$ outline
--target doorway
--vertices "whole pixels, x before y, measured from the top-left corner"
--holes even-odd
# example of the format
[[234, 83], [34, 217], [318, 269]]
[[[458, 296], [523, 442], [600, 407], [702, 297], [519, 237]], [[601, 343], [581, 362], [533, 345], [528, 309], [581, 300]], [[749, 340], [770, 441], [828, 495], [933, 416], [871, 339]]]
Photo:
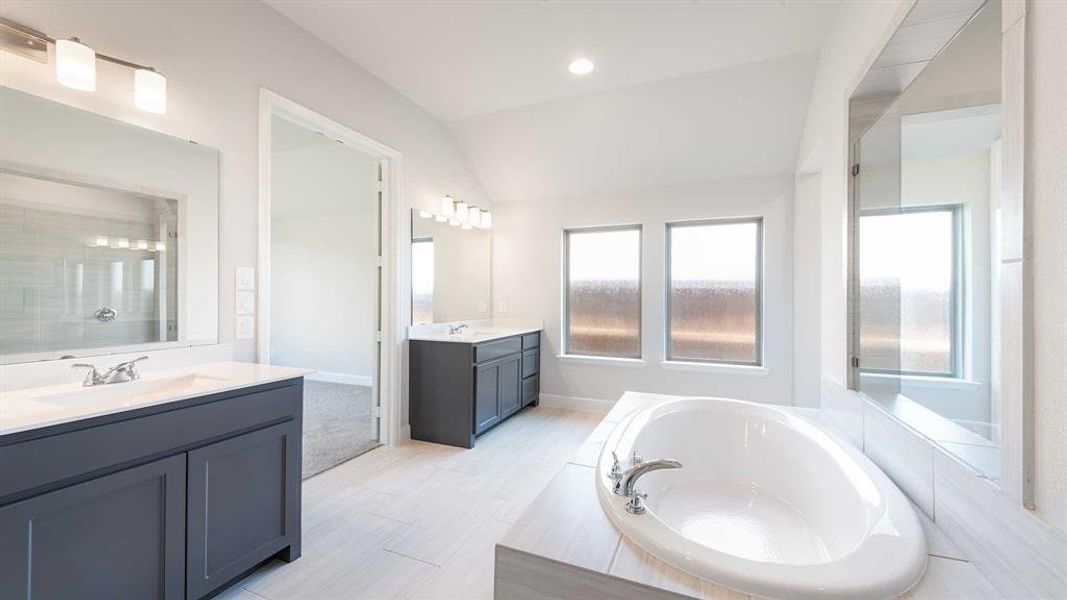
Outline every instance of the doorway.
[[261, 287], [257, 352], [260, 362], [315, 370], [305, 378], [304, 396], [302, 472], [305, 479], [360, 455], [388, 440], [388, 432], [383, 427], [383, 404], [388, 361], [383, 352], [387, 273], [386, 178], [394, 160], [353, 132], [270, 93], [261, 119], [261, 187], [260, 250]]

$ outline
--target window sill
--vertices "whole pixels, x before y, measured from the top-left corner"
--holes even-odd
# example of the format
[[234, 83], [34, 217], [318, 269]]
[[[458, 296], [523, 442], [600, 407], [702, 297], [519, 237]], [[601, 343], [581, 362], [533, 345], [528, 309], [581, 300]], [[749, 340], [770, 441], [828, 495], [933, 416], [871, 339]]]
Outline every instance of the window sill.
[[562, 354], [555, 356], [559, 361], [580, 364], [588, 364], [604, 366], [618, 366], [632, 368], [641, 368], [647, 366], [647, 362], [642, 359], [611, 357], [576, 355]]
[[898, 381], [903, 385], [921, 388], [966, 391], [975, 391], [981, 388], [983, 384], [975, 381], [957, 378], [908, 375], [896, 375], [880, 373], [860, 373], [861, 380], [867, 380], [874, 384]]
[[731, 364], [721, 363], [709, 363], [678, 361], [661, 361], [660, 365], [665, 370], [692, 371], [696, 372], [715, 373], [752, 376], [767, 376], [770, 370], [764, 366]]

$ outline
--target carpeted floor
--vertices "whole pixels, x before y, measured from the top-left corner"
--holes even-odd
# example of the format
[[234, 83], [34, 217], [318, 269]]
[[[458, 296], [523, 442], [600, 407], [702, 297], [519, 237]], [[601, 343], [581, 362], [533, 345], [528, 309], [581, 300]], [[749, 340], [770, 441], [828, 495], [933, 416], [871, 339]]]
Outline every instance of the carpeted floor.
[[372, 388], [352, 385], [305, 380], [304, 395], [302, 475], [305, 479], [353, 458], [379, 445], [377, 433], [371, 416]]

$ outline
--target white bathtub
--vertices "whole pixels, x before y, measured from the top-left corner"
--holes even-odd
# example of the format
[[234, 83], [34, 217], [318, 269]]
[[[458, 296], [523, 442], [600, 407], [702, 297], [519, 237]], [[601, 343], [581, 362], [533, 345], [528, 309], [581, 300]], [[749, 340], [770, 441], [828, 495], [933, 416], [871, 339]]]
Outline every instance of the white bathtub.
[[[720, 585], [764, 597], [797, 599], [834, 598], [877, 599], [898, 596], [917, 582], [926, 570], [927, 550], [923, 530], [908, 500], [877, 467], [858, 451], [788, 409], [722, 398], [690, 398], [668, 401], [629, 415], [610, 435], [599, 458], [597, 483], [601, 504], [622, 532], [650, 553], [673, 566]], [[640, 478], [636, 488], [648, 494], [645, 515], [632, 515], [624, 510], [626, 499], [612, 493], [612, 449], [626, 468], [634, 451], [645, 460], [674, 459], [684, 464], [682, 469], [654, 471]]]

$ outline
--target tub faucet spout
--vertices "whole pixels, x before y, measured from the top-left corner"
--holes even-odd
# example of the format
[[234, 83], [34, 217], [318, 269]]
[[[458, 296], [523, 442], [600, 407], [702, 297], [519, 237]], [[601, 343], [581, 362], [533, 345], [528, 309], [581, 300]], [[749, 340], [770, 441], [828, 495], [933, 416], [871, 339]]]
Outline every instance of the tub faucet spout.
[[628, 497], [634, 494], [636, 483], [643, 475], [657, 470], [682, 468], [682, 464], [676, 460], [662, 459], [642, 462], [631, 467], [623, 472], [622, 476], [616, 482], [613, 490], [615, 494]]

